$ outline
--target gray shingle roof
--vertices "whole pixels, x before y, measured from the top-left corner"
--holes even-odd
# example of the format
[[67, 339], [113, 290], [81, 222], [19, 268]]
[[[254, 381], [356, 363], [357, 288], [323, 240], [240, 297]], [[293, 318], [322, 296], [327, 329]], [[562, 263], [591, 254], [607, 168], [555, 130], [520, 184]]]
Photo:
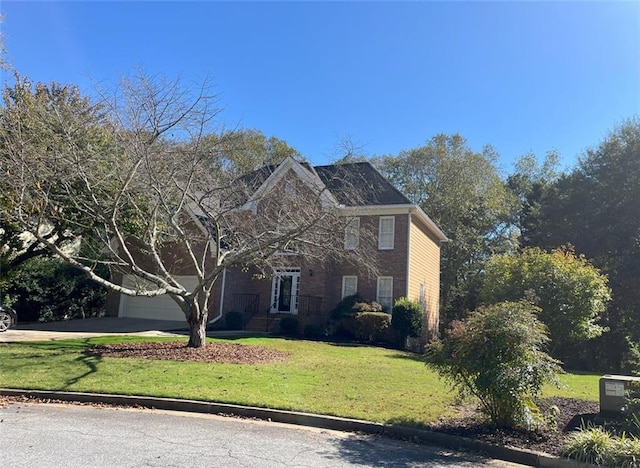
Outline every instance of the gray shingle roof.
[[[306, 163], [302, 163], [303, 167], [311, 172], [315, 172], [338, 202], [346, 206], [357, 206], [411, 204], [410, 200], [406, 197], [387, 180], [368, 162], [360, 162], [335, 165], [326, 165], [313, 167]], [[278, 167], [274, 165], [269, 165], [242, 176], [241, 180], [253, 190], [257, 190]]]
[[368, 162], [359, 162], [336, 165], [316, 166], [314, 169], [324, 184], [339, 202], [347, 206], [384, 205], [409, 204], [410, 200], [399, 191]]

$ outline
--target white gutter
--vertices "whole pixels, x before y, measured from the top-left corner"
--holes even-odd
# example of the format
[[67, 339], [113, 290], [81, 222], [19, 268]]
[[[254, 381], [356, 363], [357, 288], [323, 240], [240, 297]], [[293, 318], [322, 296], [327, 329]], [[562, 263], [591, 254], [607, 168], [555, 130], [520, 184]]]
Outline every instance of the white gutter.
[[442, 242], [450, 241], [443, 232], [429, 217], [418, 205], [412, 204], [395, 204], [393, 205], [375, 205], [353, 206], [341, 206], [340, 209], [347, 214], [354, 216], [359, 214], [364, 215], [387, 215], [411, 213], [416, 214], [419, 219], [423, 221], [436, 237]]
[[214, 323], [218, 321], [222, 316], [223, 314], [224, 296], [226, 280], [226, 273], [227, 271], [226, 266], [223, 270], [222, 282], [221, 286], [220, 301], [219, 312], [217, 316], [212, 319], [208, 321], [208, 324]]

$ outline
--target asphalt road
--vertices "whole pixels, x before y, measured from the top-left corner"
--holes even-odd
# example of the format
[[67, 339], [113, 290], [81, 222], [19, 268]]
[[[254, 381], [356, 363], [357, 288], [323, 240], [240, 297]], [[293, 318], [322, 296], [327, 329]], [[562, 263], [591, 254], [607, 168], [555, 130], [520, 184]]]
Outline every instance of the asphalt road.
[[218, 416], [150, 410], [50, 404], [14, 403], [0, 410], [0, 466], [16, 468], [55, 467], [231, 467], [329, 467], [333, 468], [358, 466], [383, 467], [516, 467], [520, 465], [485, 459], [475, 455], [447, 451], [437, 448], [378, 437], [299, 427], [260, 421], [244, 420]]

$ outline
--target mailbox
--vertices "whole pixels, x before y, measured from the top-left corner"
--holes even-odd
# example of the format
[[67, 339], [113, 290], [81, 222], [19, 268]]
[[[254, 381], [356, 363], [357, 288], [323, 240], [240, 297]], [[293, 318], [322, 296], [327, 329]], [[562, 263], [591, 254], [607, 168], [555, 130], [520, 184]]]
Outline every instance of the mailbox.
[[600, 415], [604, 417], [616, 417], [621, 415], [622, 408], [625, 406], [627, 399], [627, 392], [634, 383], [640, 387], [640, 377], [636, 377], [615, 375], [605, 375], [600, 378], [599, 385], [600, 409]]

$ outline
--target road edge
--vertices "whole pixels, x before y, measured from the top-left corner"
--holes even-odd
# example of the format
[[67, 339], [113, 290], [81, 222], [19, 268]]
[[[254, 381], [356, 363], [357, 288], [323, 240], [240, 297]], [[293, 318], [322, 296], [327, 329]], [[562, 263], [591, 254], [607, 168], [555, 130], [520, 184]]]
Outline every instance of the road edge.
[[453, 449], [459, 449], [482, 453], [494, 458], [514, 463], [543, 468], [575, 468], [593, 466], [566, 459], [553, 456], [545, 453], [512, 447], [498, 446], [484, 442], [453, 435], [444, 434], [426, 430], [404, 426], [378, 423], [361, 420], [299, 412], [221, 403], [156, 397], [91, 393], [0, 388], [0, 396], [23, 397], [45, 400], [60, 400], [60, 401], [142, 407], [146, 408], [210, 414], [219, 414], [260, 419], [275, 422], [348, 432], [358, 432], [408, 440]]

